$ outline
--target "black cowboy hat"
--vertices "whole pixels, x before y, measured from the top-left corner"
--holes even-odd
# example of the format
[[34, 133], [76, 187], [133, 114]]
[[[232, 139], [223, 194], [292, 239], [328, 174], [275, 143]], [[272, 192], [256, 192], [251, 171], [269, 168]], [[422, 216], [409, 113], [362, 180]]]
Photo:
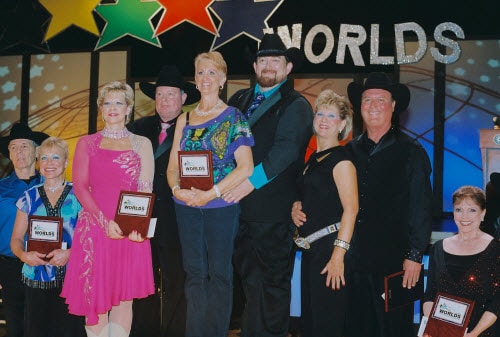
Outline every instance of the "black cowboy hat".
[[270, 56], [285, 56], [286, 59], [293, 64], [293, 70], [298, 70], [302, 66], [304, 59], [304, 55], [302, 51], [296, 47], [286, 48], [281, 38], [278, 34], [265, 34], [262, 39], [259, 46], [259, 50], [256, 52], [254, 62], [257, 57]]
[[160, 86], [166, 86], [179, 88], [187, 94], [187, 98], [184, 104], [189, 105], [194, 103], [200, 100], [200, 94], [195, 85], [189, 82], [183, 80], [181, 73], [175, 65], [164, 65], [158, 75], [158, 78], [155, 84], [146, 81], [140, 82], [139, 86], [142, 92], [146, 95], [152, 99], [155, 99], [156, 88]]
[[498, 195], [500, 196], [500, 172], [494, 172], [490, 174], [490, 180], [493, 187]]
[[374, 72], [368, 76], [363, 85], [353, 82], [348, 85], [347, 90], [349, 99], [352, 104], [355, 111], [359, 111], [360, 109], [362, 93], [366, 90], [371, 89], [382, 89], [390, 92], [393, 98], [396, 102], [394, 110], [394, 114], [397, 114], [403, 111], [408, 107], [410, 100], [410, 92], [407, 86], [399, 83], [394, 83], [386, 73], [378, 72]]
[[0, 137], [0, 151], [4, 156], [9, 157], [9, 152], [8, 148], [10, 141], [17, 139], [26, 139], [31, 140], [39, 145], [46, 139], [50, 136], [42, 132], [37, 132], [33, 131], [30, 127], [24, 124], [19, 123], [15, 123], [11, 128], [9, 136]]

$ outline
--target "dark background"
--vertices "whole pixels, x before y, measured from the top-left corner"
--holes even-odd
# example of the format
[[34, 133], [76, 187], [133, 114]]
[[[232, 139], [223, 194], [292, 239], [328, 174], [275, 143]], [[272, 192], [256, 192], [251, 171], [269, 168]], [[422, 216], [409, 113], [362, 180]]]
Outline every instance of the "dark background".
[[[429, 0], [417, 1], [405, 1], [387, 0], [383, 1], [285, 0], [268, 21], [269, 27], [275, 28], [282, 25], [303, 24], [302, 41], [310, 28], [317, 24], [328, 25], [335, 36], [335, 46], [331, 56], [321, 64], [315, 65], [306, 61], [299, 73], [354, 73], [374, 71], [391, 71], [393, 66], [373, 66], [369, 64], [370, 25], [376, 23], [380, 25], [380, 56], [394, 56], [394, 23], [414, 22], [423, 27], [429, 41], [433, 41], [433, 33], [436, 26], [444, 22], [455, 22], [465, 31], [465, 40], [490, 39], [500, 39], [500, 26], [497, 16], [500, 11], [500, 0], [458, 1]], [[194, 70], [193, 63], [194, 58], [199, 52], [208, 51], [213, 41], [213, 35], [189, 23], [183, 23], [159, 36], [162, 49], [130, 37], [124, 37], [97, 51], [130, 49], [130, 74], [132, 78], [154, 77], [163, 63], [176, 63], [185, 76], [192, 76]], [[335, 64], [335, 58], [340, 24], [349, 24], [362, 25], [367, 33], [367, 41], [361, 46], [366, 67], [353, 66], [350, 54], [346, 52], [345, 65]], [[245, 36], [241, 36], [217, 49], [223, 54], [228, 64], [229, 75], [247, 75], [252, 73], [250, 58], [257, 48], [256, 41]], [[99, 38], [77, 27], [71, 27], [47, 41], [51, 53], [58, 53], [80, 51], [93, 51]], [[0, 49], [0, 55], [16, 55], [26, 53], [41, 53], [25, 45], [19, 44], [7, 49]], [[0, 15], [16, 7], [19, 1], [28, 1], [40, 6], [36, 0], [0, 0]], [[41, 21], [50, 19], [50, 14], [42, 7], [37, 9], [36, 14]], [[105, 23], [99, 15], [94, 13], [100, 32]], [[29, 17], [24, 18], [28, 27], [35, 20]], [[319, 49], [324, 45], [319, 37], [315, 42]], [[0, 20], [0, 45], [2, 34], [2, 24]], [[212, 15], [214, 22], [218, 26], [217, 18]], [[157, 23], [160, 13], [152, 22]], [[415, 37], [407, 36], [409, 42]], [[114, 1], [106, 0], [102, 3]], [[449, 37], [460, 41], [453, 36]]]

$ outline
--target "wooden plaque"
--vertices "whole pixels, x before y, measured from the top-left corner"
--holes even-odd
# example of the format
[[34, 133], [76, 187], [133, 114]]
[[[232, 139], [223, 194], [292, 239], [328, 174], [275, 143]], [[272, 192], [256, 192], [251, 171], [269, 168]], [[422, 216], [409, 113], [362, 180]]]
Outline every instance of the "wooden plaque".
[[178, 151], [179, 172], [180, 188], [185, 189], [189, 189], [192, 187], [202, 190], [210, 190], [213, 186], [213, 177], [212, 156], [212, 152], [209, 150], [205, 150], [201, 151]]
[[28, 219], [28, 238], [26, 248], [27, 251], [36, 251], [43, 254], [47, 254], [56, 249], [61, 249], [62, 245], [63, 219], [60, 217], [54, 217], [30, 215]]
[[426, 325], [423, 335], [427, 334], [434, 337], [452, 337], [463, 336], [465, 335], [475, 302], [471, 300], [443, 293], [438, 292], [434, 301], [433, 306]]
[[115, 219], [123, 233], [124, 236], [128, 236], [132, 231], [136, 230], [143, 238], [147, 237], [148, 230], [152, 214], [155, 198], [155, 194], [143, 192], [121, 191], [119, 200], [116, 212]]

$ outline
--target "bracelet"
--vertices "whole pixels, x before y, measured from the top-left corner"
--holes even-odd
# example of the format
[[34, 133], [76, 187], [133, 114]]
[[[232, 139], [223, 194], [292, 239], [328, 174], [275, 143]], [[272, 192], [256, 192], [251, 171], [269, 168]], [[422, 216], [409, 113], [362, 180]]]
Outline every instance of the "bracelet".
[[178, 189], [180, 189], [180, 186], [177, 184], [173, 186], [171, 190], [172, 190], [172, 195], [176, 194], [175, 193], [175, 190]]
[[216, 184], [214, 184], [213, 187], [214, 190], [216, 195], [216, 198], [220, 198], [221, 197], [221, 193], [220, 190]]
[[341, 248], [347, 251], [348, 251], [350, 247], [350, 243], [347, 242], [343, 240], [337, 239], [334, 242], [334, 246], [340, 247]]

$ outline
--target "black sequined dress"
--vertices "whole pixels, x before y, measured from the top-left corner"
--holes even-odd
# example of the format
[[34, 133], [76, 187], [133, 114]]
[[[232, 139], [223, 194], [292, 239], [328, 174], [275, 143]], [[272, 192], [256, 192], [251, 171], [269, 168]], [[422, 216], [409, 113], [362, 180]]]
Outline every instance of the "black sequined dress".
[[[475, 304], [468, 328], [468, 332], [472, 330], [480, 319], [484, 312], [488, 311], [498, 316], [500, 312], [500, 243], [493, 241], [489, 244], [485, 250], [477, 254], [463, 256], [450, 254], [444, 251], [443, 246], [443, 240], [435, 242], [430, 252], [429, 273], [425, 301], [433, 301], [437, 292], [441, 292], [473, 300], [475, 300]], [[494, 333], [498, 333], [498, 319], [495, 324], [482, 333], [479, 337], [499, 337]]]

